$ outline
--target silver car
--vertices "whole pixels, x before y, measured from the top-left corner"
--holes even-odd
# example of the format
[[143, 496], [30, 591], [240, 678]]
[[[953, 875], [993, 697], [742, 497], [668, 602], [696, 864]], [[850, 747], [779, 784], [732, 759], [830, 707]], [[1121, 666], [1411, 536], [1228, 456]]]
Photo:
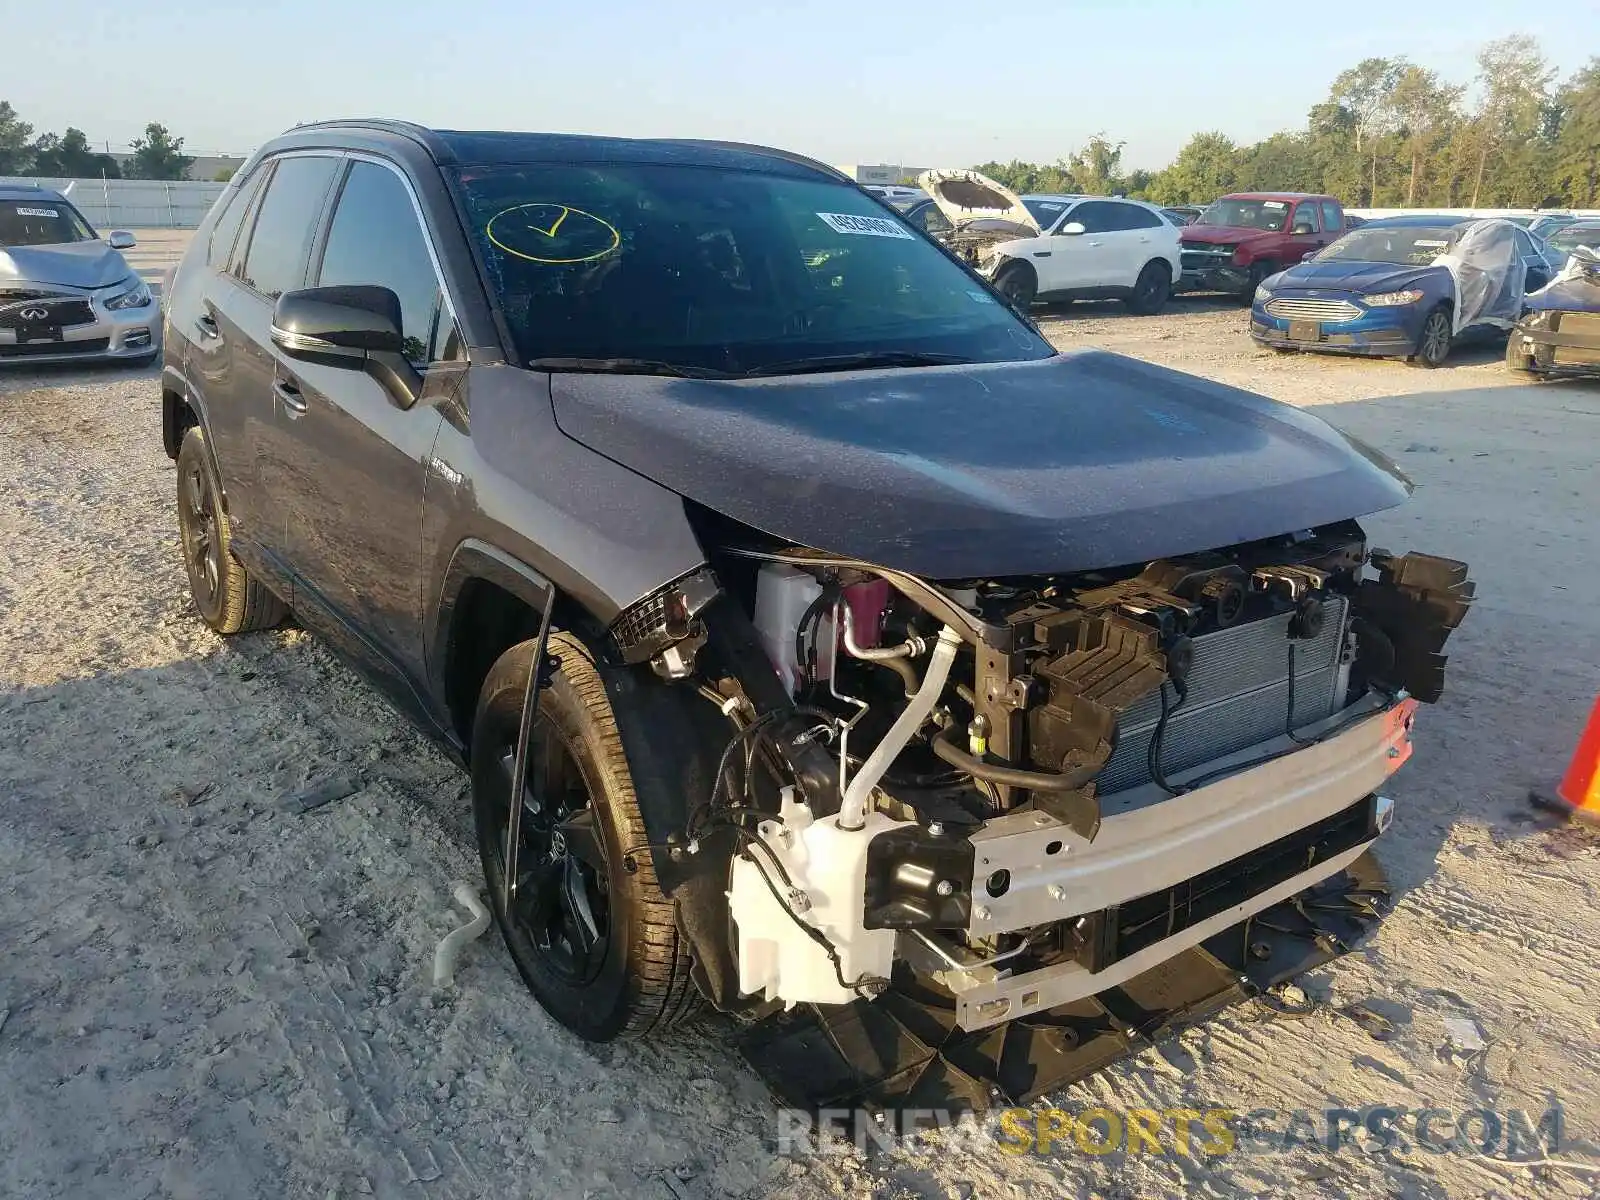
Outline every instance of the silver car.
[[0, 184], [0, 364], [18, 361], [34, 363], [107, 359], [145, 366], [155, 359], [161, 346], [161, 307], [148, 285], [131, 268], [120, 252], [135, 245], [132, 234], [115, 230], [103, 241], [65, 197], [46, 188]]

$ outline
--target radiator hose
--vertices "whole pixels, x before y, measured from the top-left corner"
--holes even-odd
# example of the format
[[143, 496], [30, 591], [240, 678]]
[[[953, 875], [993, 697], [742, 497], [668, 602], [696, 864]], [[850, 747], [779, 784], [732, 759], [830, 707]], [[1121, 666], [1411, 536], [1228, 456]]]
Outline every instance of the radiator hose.
[[1048, 793], [1076, 791], [1092, 781], [1104, 765], [1098, 764], [1060, 773], [1040, 772], [985, 762], [960, 749], [955, 742], [956, 728], [952, 725], [933, 737], [931, 747], [937, 757], [973, 777], [992, 784]]

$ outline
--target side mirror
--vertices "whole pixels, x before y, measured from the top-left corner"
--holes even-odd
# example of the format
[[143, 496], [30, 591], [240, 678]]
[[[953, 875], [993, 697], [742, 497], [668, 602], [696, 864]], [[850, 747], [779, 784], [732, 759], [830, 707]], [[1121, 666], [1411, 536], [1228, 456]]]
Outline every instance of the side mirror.
[[108, 233], [107, 242], [111, 249], [119, 251], [130, 249], [136, 246], [137, 240], [130, 232], [118, 230]]
[[1068, 236], [1080, 236], [1086, 233], [1086, 227], [1080, 222], [1073, 221], [1066, 224], [1059, 230], [1060, 234]]
[[1319, 251], [1315, 250], [1306, 251], [1302, 256], [1301, 261], [1309, 261], [1316, 257]]
[[276, 301], [270, 333], [275, 345], [291, 358], [364, 371], [379, 382], [398, 406], [406, 409], [414, 404], [421, 386], [421, 377], [403, 353], [404, 343], [400, 301], [392, 290], [377, 286], [356, 285], [315, 288], [286, 292]]

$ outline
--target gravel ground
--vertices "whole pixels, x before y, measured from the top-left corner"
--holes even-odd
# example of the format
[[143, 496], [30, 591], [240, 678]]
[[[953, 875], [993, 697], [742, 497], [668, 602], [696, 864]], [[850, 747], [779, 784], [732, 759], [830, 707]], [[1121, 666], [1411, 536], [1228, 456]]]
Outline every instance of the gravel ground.
[[[828, 1196], [1594, 1196], [1599, 1173], [1452, 1155], [1333, 1153], [1306, 1144], [1268, 1155], [1006, 1154], [992, 1141], [937, 1134], [866, 1154], [781, 1155], [775, 1107], [712, 1021], [662, 1045], [592, 1048], [564, 1034], [531, 1001], [492, 935], [468, 946], [452, 989], [427, 986], [433, 946], [465, 917], [449, 900], [455, 881], [476, 878], [464, 777], [316, 642], [297, 630], [219, 640], [193, 616], [175, 546], [172, 467], [160, 452], [155, 372], [77, 370], [0, 373], [0, 877], [0, 1197], [171, 1197]], [[1600, 1163], [1600, 1026], [1592, 1003], [1600, 990], [1600, 840], [1529, 816], [1525, 788], [1558, 775], [1600, 682], [1600, 619], [1582, 598], [1600, 592], [1594, 460], [1600, 390], [1583, 385], [1508, 386], [1496, 353], [1468, 355], [1444, 369], [1252, 353], [1239, 308], [1183, 299], [1161, 318], [1128, 318], [1114, 305], [1081, 305], [1042, 319], [1056, 344], [1116, 349], [1303, 404], [1395, 457], [1419, 483], [1412, 504], [1368, 523], [1376, 543], [1469, 559], [1482, 597], [1454, 640], [1449, 695], [1423, 714], [1417, 755], [1394, 782], [1399, 817], [1381, 852], [1399, 907], [1366, 947], [1302, 981], [1313, 1011], [1299, 1020], [1241, 1008], [1062, 1093], [1061, 1104], [1131, 1107], [1527, 1109], [1565, 1105], [1568, 1161]], [[288, 815], [282, 799], [330, 771], [355, 774], [362, 790], [311, 815]], [[145, 236], [138, 268], [157, 275], [183, 239]]]

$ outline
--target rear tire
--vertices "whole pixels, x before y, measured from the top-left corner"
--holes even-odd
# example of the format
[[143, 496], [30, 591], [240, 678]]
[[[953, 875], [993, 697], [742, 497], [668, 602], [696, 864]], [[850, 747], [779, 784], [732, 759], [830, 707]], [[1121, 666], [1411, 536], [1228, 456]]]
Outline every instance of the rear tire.
[[1138, 315], [1155, 315], [1164, 307], [1171, 295], [1171, 271], [1166, 261], [1152, 260], [1143, 267], [1136, 281], [1133, 293], [1125, 302], [1129, 310]]
[[177, 462], [177, 502], [180, 539], [192, 598], [203, 621], [216, 632], [225, 635], [270, 628], [280, 624], [288, 612], [282, 601], [252, 576], [232, 555], [230, 524], [202, 430], [198, 425], [185, 432]]
[[1450, 354], [1453, 337], [1451, 309], [1446, 305], [1441, 304], [1433, 309], [1426, 318], [1414, 353], [1409, 360], [1415, 365], [1429, 369], [1441, 367]]
[[604, 682], [585, 647], [571, 635], [552, 632], [548, 649], [561, 663], [549, 687], [540, 692], [519, 843], [518, 894], [509, 915], [501, 904], [511, 770], [535, 642], [510, 647], [492, 666], [481, 690], [472, 737], [471, 766], [475, 825], [492, 910], [514, 964], [539, 1003], [561, 1024], [588, 1041], [652, 1035], [693, 1015], [701, 1006], [687, 949], [678, 933], [674, 905], [660, 890], [629, 767]]
[[1011, 303], [1024, 311], [1031, 307], [1037, 296], [1037, 279], [1031, 268], [1024, 263], [1012, 263], [1002, 268], [995, 280], [994, 287]]

